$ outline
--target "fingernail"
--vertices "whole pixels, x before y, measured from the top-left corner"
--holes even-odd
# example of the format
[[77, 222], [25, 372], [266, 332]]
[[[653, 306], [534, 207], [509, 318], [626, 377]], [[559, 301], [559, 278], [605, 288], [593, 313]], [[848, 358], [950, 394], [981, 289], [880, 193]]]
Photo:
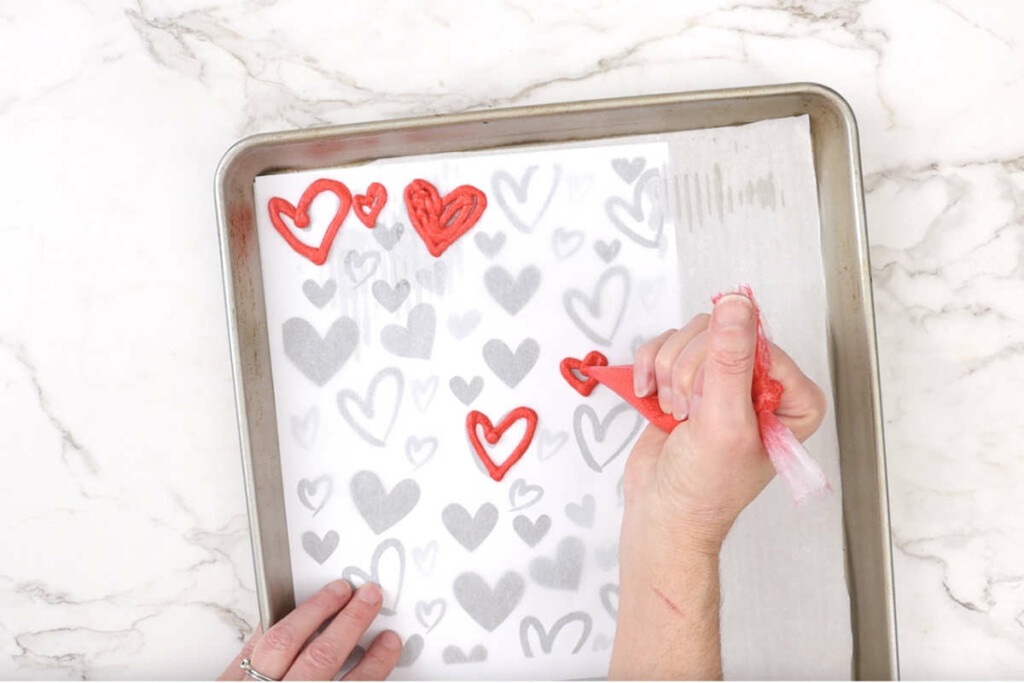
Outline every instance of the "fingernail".
[[386, 631], [380, 636], [380, 641], [381, 646], [389, 650], [397, 650], [401, 648], [401, 643], [400, 639], [396, 633], [392, 631]]
[[670, 389], [664, 386], [658, 388], [658, 397], [661, 410], [666, 413], [670, 413], [672, 409], [672, 398]]
[[689, 403], [685, 395], [677, 394], [674, 397], [672, 415], [677, 420], [683, 420], [687, 417], [689, 409]]
[[741, 294], [730, 294], [721, 298], [715, 306], [714, 315], [719, 328], [743, 328], [748, 326], [753, 316], [753, 307], [749, 298]]
[[381, 589], [375, 584], [369, 583], [361, 587], [357, 592], [357, 596], [360, 601], [369, 605], [375, 605], [382, 601]]
[[637, 397], [643, 397], [648, 395], [652, 390], [651, 384], [652, 382], [650, 363], [642, 362], [635, 367], [634, 376], [634, 390]]
[[326, 586], [326, 590], [340, 596], [346, 596], [350, 594], [352, 590], [351, 584], [346, 579], [338, 579], [333, 581]]

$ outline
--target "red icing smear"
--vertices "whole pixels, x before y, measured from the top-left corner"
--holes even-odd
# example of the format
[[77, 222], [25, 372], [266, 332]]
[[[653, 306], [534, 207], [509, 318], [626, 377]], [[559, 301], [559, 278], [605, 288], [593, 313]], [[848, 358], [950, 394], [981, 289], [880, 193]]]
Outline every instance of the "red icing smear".
[[388, 199], [386, 188], [379, 183], [373, 182], [369, 186], [365, 195], [358, 194], [353, 197], [354, 214], [368, 228], [374, 228], [378, 217]]
[[608, 365], [608, 360], [603, 354], [596, 350], [588, 353], [582, 360], [570, 357], [563, 359], [560, 364], [561, 374], [572, 388], [585, 397], [589, 396], [598, 383], [598, 379], [590, 378], [582, 380], [572, 371], [574, 370], [587, 377], [588, 368]]
[[[466, 420], [466, 428], [471, 445], [493, 480], [501, 481], [510, 468], [519, 460], [531, 444], [538, 421], [537, 413], [530, 408], [521, 406], [514, 409], [504, 416], [497, 426], [493, 426], [489, 418], [479, 411], [469, 411]], [[500, 466], [495, 464], [480, 441], [477, 431], [477, 426], [482, 426], [485, 439], [494, 446], [511, 425], [521, 419], [526, 419], [526, 431], [513, 451]]]
[[431, 254], [435, 257], [440, 257], [447, 248], [466, 232], [475, 225], [487, 206], [486, 196], [481, 190], [469, 185], [460, 186], [442, 198], [434, 185], [424, 179], [415, 179], [405, 189], [404, 197], [410, 221]]
[[[321, 265], [325, 262], [334, 239], [351, 206], [352, 200], [350, 190], [342, 183], [328, 179], [317, 179], [303, 193], [296, 207], [281, 197], [272, 197], [268, 203], [269, 216], [274, 227], [282, 236], [293, 250], [317, 265]], [[303, 229], [308, 227], [310, 222], [308, 210], [314, 199], [322, 192], [331, 192], [339, 198], [339, 206], [322, 239], [320, 245], [312, 246], [302, 243], [289, 229], [280, 218], [282, 214], [292, 219], [296, 228]]]

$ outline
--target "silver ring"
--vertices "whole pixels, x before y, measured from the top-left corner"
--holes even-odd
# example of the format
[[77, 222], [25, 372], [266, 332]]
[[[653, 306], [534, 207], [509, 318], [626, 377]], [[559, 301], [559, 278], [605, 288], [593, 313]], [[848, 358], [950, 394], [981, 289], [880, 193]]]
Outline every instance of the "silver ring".
[[245, 658], [241, 660], [240, 667], [251, 679], [268, 682], [272, 681], [275, 682], [279, 680], [271, 677], [270, 677], [258, 671], [252, 667], [249, 659]]

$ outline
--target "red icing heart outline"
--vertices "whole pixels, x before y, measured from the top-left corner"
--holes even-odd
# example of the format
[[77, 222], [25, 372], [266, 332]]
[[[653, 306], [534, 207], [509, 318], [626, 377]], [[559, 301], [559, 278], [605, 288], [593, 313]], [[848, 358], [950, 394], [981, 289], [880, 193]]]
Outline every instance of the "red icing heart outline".
[[[608, 359], [598, 351], [594, 350], [590, 352], [581, 360], [571, 357], [564, 358], [560, 364], [561, 373], [570, 386], [584, 397], [588, 397], [597, 385], [598, 381], [587, 374], [586, 370], [593, 366], [608, 366]], [[572, 370], [577, 371], [589, 379], [581, 380]]]
[[[303, 192], [297, 207], [281, 197], [272, 197], [267, 204], [271, 221], [274, 227], [294, 251], [318, 265], [324, 265], [334, 239], [351, 206], [352, 200], [350, 190], [342, 183], [334, 180], [321, 178], [315, 181]], [[308, 228], [310, 222], [308, 210], [313, 200], [322, 192], [333, 192], [339, 199], [339, 205], [335, 215], [328, 227], [319, 246], [306, 245], [299, 240], [281, 220], [282, 213], [292, 219], [296, 228], [303, 229]]]
[[[469, 411], [466, 420], [466, 427], [470, 443], [492, 479], [500, 482], [508, 471], [522, 456], [531, 444], [538, 421], [537, 413], [530, 408], [523, 406], [514, 409], [505, 415], [495, 428], [487, 416], [478, 411]], [[500, 466], [495, 464], [487, 453], [477, 434], [477, 426], [483, 426], [484, 436], [489, 444], [495, 445], [511, 425], [521, 419], [525, 419], [527, 423], [526, 431], [513, 451]]]
[[385, 205], [388, 197], [386, 189], [381, 183], [373, 182], [369, 186], [365, 194], [356, 194], [353, 198], [354, 214], [368, 228], [374, 228], [378, 217]]
[[470, 185], [463, 185], [454, 189], [442, 199], [435, 186], [426, 180], [416, 179], [406, 186], [404, 196], [408, 214], [410, 221], [431, 254], [435, 257], [440, 257], [449, 246], [476, 224], [487, 205], [486, 195], [480, 190]]

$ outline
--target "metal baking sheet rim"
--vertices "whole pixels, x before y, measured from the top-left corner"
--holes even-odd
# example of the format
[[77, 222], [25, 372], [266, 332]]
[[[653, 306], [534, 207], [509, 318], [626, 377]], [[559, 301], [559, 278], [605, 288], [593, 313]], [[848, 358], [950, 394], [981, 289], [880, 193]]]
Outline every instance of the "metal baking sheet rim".
[[216, 172], [215, 191], [234, 388], [261, 623], [271, 625], [295, 606], [282, 489], [266, 321], [252, 193], [254, 177], [266, 173], [329, 167], [387, 157], [561, 142], [744, 124], [760, 120], [807, 114], [810, 118], [818, 192], [829, 314], [829, 345], [840, 448], [846, 563], [854, 639], [853, 676], [859, 679], [895, 679], [899, 677], [886, 473], [875, 330], [857, 126], [851, 107], [838, 93], [817, 83], [798, 83], [541, 105], [254, 135], [239, 141], [226, 152]]

